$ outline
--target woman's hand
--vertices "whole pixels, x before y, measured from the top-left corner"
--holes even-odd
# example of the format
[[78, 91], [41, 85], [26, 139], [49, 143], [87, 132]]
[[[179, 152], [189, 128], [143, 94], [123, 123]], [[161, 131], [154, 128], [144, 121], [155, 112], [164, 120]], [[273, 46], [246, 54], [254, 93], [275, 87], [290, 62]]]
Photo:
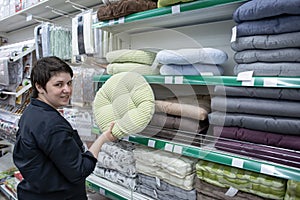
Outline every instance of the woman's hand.
[[114, 141], [118, 139], [117, 137], [113, 136], [112, 131], [113, 128], [115, 124], [115, 122], [111, 122], [110, 126], [107, 131], [103, 132], [103, 133], [107, 139], [107, 141]]

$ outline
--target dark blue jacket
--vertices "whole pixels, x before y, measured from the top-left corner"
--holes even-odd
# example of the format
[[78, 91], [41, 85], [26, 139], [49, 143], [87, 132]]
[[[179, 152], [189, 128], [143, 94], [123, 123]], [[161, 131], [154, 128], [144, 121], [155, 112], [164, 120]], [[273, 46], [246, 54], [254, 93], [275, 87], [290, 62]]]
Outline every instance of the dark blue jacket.
[[73, 129], [69, 123], [57, 110], [45, 103], [36, 99], [32, 98], [31, 102], [25, 110], [19, 121], [19, 127], [13, 154], [14, 163], [25, 179], [18, 185], [17, 191], [19, 200], [47, 200], [53, 199], [58, 200], [71, 199], [86, 200], [85, 178], [93, 172], [97, 161], [89, 151], [85, 151], [82, 143], [76, 130]]

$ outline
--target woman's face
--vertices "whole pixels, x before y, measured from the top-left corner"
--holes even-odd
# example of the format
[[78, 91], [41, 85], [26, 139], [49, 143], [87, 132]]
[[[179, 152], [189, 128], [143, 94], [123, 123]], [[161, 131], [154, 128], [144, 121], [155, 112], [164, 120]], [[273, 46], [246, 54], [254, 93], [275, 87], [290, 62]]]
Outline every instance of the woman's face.
[[38, 98], [56, 109], [62, 106], [64, 106], [68, 105], [72, 94], [72, 79], [69, 73], [63, 72], [61, 72], [51, 77], [49, 81], [47, 82], [46, 86], [46, 90], [44, 90], [41, 86], [37, 85], [37, 88], [39, 92], [38, 97]]

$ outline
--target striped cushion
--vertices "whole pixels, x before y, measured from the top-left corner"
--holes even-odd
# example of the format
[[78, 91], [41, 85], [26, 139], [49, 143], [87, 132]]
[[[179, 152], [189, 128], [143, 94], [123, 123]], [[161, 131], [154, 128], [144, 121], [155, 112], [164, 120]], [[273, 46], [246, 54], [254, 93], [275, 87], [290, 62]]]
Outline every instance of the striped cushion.
[[106, 58], [109, 63], [128, 63], [126, 62], [139, 63], [148, 65], [152, 65], [153, 61], [155, 60], [156, 54], [155, 52], [140, 50], [135, 50], [123, 49], [121, 50], [117, 50], [109, 52], [106, 54]]
[[155, 109], [154, 96], [152, 89], [143, 76], [134, 72], [123, 72], [112, 76], [99, 90], [96, 94], [93, 104], [93, 110], [96, 123], [102, 132], [108, 129], [111, 122], [114, 121], [115, 125], [112, 131], [113, 135], [119, 138], [123, 136], [137, 133], [142, 131], [151, 120]]

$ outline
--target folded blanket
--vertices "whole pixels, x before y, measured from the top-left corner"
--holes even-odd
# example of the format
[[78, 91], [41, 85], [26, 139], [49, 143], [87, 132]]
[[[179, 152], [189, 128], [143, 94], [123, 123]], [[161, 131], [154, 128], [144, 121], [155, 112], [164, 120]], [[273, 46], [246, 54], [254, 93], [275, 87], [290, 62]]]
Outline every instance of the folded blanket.
[[287, 0], [283, 1], [273, 0], [254, 0], [246, 2], [239, 7], [236, 10], [233, 14], [233, 19], [238, 23], [245, 21], [256, 20], [264, 18], [276, 16], [284, 14], [299, 15], [300, 13], [300, 0]]
[[241, 155], [244, 155], [248, 157], [256, 158], [281, 164], [298, 168], [300, 167], [300, 152], [293, 151], [280, 148], [276, 148], [268, 146], [261, 145], [253, 143], [248, 143], [240, 141], [231, 140], [227, 140], [222, 138], [219, 138], [215, 144], [215, 148], [228, 152], [230, 152]]
[[154, 68], [149, 65], [137, 63], [110, 63], [112, 64], [108, 64], [106, 68], [107, 68], [107, 73], [112, 75], [123, 72], [134, 72], [138, 73], [142, 75], [157, 75], [159, 74], [159, 70], [158, 68]]
[[223, 67], [222, 66], [209, 64], [196, 63], [194, 64], [180, 65], [174, 64], [170, 64], [162, 65], [160, 68], [160, 74], [163, 75], [199, 75], [203, 76], [208, 75], [214, 75], [218, 76], [219, 75], [223, 75], [224, 71]]
[[158, 8], [163, 7], [174, 5], [179, 3], [183, 3], [193, 1], [195, 0], [158, 0], [157, 5]]
[[213, 129], [213, 133], [215, 137], [218, 137], [231, 139], [248, 142], [267, 145], [270, 146], [278, 147], [295, 150], [300, 151], [300, 147], [298, 142], [300, 138], [299, 136], [289, 135], [278, 134], [270, 132], [259, 131], [250, 129], [235, 127], [228, 127], [214, 126]]
[[256, 130], [269, 132], [278, 133], [286, 135], [300, 135], [300, 122], [299, 118], [277, 117], [273, 117], [269, 116], [261, 115], [234, 113], [227, 113], [216, 111], [209, 114], [209, 122], [214, 125], [221, 126], [234, 126], [251, 129]]
[[243, 113], [247, 114], [266, 115], [270, 116], [289, 117], [296, 117], [300, 118], [300, 110], [298, 110], [299, 106], [299, 101], [289, 101], [269, 99], [260, 99], [252, 98], [238, 97], [234, 97], [214, 96], [211, 101], [212, 110], [235, 113]]
[[202, 180], [208, 183], [215, 185], [219, 187], [227, 188], [232, 187], [242, 191], [257, 195], [261, 197], [266, 198], [282, 200], [285, 194], [286, 184], [286, 180], [284, 179], [266, 175], [264, 174], [253, 172], [233, 167], [210, 162], [208, 161], [200, 160], [196, 165], [196, 169], [197, 177]]
[[238, 191], [233, 197], [231, 196], [226, 195], [227, 190], [228, 192], [229, 187], [221, 187], [211, 184], [208, 183], [202, 180], [197, 177], [195, 177], [195, 188], [197, 191], [197, 199], [201, 200], [205, 199], [212, 200], [210, 199], [221, 200], [261, 200], [266, 199], [253, 194], [247, 193], [248, 192]]
[[156, 58], [159, 63], [164, 64], [170, 64], [185, 65], [197, 63], [214, 64], [221, 64], [227, 61], [228, 57], [228, 55], [223, 51], [218, 49], [212, 48], [194, 48], [189, 49], [167, 50], [162, 50], [158, 52]]
[[296, 200], [300, 199], [300, 182], [298, 181], [292, 180], [288, 180], [287, 182], [287, 186], [286, 193], [284, 199], [287, 200], [293, 200], [298, 199]]
[[300, 32], [293, 32], [289, 33], [285, 33], [272, 35], [257, 35], [241, 37], [236, 38], [236, 40], [231, 43], [231, 48], [235, 51], [241, 51], [249, 49], [274, 49], [291, 48], [300, 47]]
[[235, 65], [234, 70], [234, 74], [237, 75], [241, 72], [250, 71], [254, 71], [253, 76], [277, 76], [281, 77], [282, 76], [295, 77], [300, 76], [300, 63], [292, 63], [284, 62], [276, 63], [256, 62], [255, 63], [239, 64]]
[[295, 32], [299, 32], [300, 30], [300, 15], [294, 16], [282, 15], [284, 16], [281, 16], [270, 18], [260, 20], [252, 21], [246, 21], [241, 23], [237, 25], [237, 37], [247, 36], [254, 35], [278, 34], [284, 33]]
[[296, 63], [300, 62], [300, 49], [298, 48], [284, 48], [284, 49], [264, 50], [246, 50], [235, 53], [234, 58], [234, 60], [238, 63], [245, 63], [264, 62], [276, 63], [279, 62], [291, 62]]
[[109, 63], [138, 63], [148, 65], [152, 65], [153, 61], [155, 60], [156, 54], [155, 52], [140, 50], [122, 49], [123, 50], [119, 50], [111, 51], [106, 54], [106, 58]]
[[130, 14], [139, 12], [152, 9], [157, 8], [157, 6], [156, 2], [149, 0], [122, 0], [115, 2], [108, 5], [100, 5], [97, 11], [97, 17], [99, 21], [103, 21], [126, 16]]
[[118, 161], [118, 163], [125, 165], [129, 165], [133, 163], [134, 163], [135, 159], [134, 160], [133, 150], [135, 149], [135, 145], [132, 143], [121, 140], [118, 140], [114, 142], [108, 142], [103, 144], [101, 148], [101, 150], [113, 158], [113, 159]]
[[263, 87], [265, 88], [253, 87], [234, 87], [230, 86], [216, 85], [214, 88], [213, 94], [217, 96], [223, 96], [246, 97], [261, 98], [272, 99], [293, 100], [299, 101], [300, 99], [300, 89], [296, 88], [271, 88]]
[[137, 191], [152, 197], [154, 197], [158, 199], [163, 199], [167, 200], [171, 199], [178, 200], [196, 200], [196, 192], [194, 189], [190, 190], [185, 190], [178, 187], [172, 185], [162, 180], [158, 182], [156, 178], [154, 177], [139, 173], [138, 176], [138, 184]]

